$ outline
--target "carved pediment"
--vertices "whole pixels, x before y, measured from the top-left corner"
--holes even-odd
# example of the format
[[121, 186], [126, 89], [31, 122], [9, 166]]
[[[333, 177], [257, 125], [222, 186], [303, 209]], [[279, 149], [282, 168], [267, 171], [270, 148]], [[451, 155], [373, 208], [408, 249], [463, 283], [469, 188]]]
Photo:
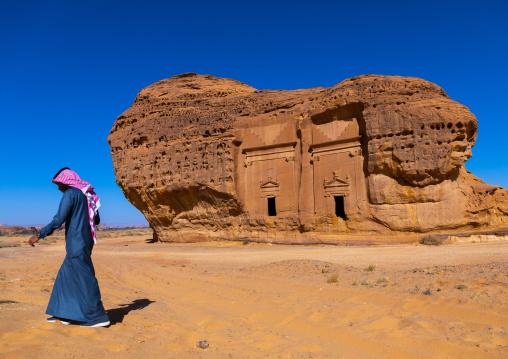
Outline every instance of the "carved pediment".
[[324, 182], [323, 180], [323, 185], [325, 189], [331, 189], [336, 188], [347, 189], [349, 186], [351, 182], [351, 177], [349, 174], [343, 179], [340, 178], [340, 174], [338, 170], [334, 171], [333, 172], [333, 177], [330, 181], [325, 177]]
[[274, 197], [279, 197], [280, 187], [280, 181], [272, 179], [273, 178], [269, 177], [267, 178], [269, 179], [260, 181], [261, 194], [261, 198]]
[[351, 181], [351, 177], [348, 173], [345, 178], [341, 178], [340, 174], [338, 170], [333, 171], [333, 177], [330, 181], [325, 177], [323, 184], [325, 192], [325, 198], [333, 195], [349, 196], [349, 188]]
[[260, 188], [265, 189], [274, 189], [279, 187], [280, 185], [280, 181], [276, 180], [274, 180], [270, 177], [268, 177], [268, 180], [260, 181]]

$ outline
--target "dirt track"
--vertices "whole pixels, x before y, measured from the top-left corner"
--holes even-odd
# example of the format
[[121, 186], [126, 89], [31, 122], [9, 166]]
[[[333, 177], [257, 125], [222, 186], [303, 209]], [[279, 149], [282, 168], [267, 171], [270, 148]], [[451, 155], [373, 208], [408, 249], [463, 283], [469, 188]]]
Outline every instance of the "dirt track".
[[[508, 242], [458, 244], [439, 246], [408, 245], [376, 246], [286, 246], [217, 242], [181, 245], [146, 243], [148, 238], [125, 237], [102, 240], [95, 248], [93, 258], [105, 306], [113, 322], [109, 328], [85, 328], [45, 322], [45, 311], [54, 279], [65, 254], [63, 242], [45, 246], [0, 249], [0, 357], [11, 358], [100, 357], [161, 358], [503, 358], [508, 356], [508, 267]], [[207, 339], [211, 347], [203, 350], [195, 347], [196, 341]], [[326, 283], [334, 275], [338, 275], [336, 283]], [[370, 264], [377, 265], [373, 271], [364, 270]]]

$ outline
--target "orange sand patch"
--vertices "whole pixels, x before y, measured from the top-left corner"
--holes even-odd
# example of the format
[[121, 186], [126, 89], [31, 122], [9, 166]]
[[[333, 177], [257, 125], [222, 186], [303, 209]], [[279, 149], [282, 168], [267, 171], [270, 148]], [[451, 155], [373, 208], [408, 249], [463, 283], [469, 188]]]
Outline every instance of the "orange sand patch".
[[[291, 246], [213, 242], [201, 244], [172, 244], [148, 243], [148, 237], [105, 238], [95, 247], [93, 258], [105, 305], [113, 324], [108, 328], [89, 328], [45, 322], [45, 311], [55, 276], [65, 254], [64, 242], [60, 241], [47, 245], [0, 248], [0, 358], [167, 358], [504, 358], [508, 357], [508, 242], [450, 244], [437, 247], [418, 245], [336, 246]], [[211, 346], [206, 349], [195, 348], [195, 342], [206, 339]], [[335, 274], [338, 282], [327, 283], [329, 277]], [[364, 270], [370, 264], [377, 264], [374, 271]]]

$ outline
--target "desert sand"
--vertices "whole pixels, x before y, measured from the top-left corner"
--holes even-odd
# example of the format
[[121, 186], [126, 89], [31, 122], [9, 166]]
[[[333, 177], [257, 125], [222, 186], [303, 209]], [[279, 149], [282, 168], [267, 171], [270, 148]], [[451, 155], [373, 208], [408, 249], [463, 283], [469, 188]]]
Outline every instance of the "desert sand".
[[[508, 242], [464, 243], [433, 246], [410, 244], [363, 246], [291, 246], [221, 241], [189, 244], [151, 243], [150, 235], [101, 239], [94, 249], [93, 258], [104, 304], [113, 323], [107, 328], [90, 328], [46, 322], [45, 310], [58, 269], [65, 255], [64, 241], [59, 240], [52, 244], [0, 249], [0, 358], [489, 358], [508, 358]], [[194, 346], [198, 340], [208, 340], [209, 348], [201, 349]]]

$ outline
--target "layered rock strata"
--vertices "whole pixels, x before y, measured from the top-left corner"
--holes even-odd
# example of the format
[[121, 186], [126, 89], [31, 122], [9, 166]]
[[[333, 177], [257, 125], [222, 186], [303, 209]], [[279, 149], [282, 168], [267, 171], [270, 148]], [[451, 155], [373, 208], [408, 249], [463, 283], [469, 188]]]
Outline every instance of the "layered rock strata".
[[442, 88], [419, 78], [366, 75], [345, 80], [333, 87], [288, 91], [258, 90], [235, 80], [188, 73], [160, 81], [142, 90], [137, 96], [133, 105], [116, 120], [108, 138], [117, 180], [127, 199], [145, 215], [158, 240], [182, 242], [220, 238], [286, 242], [331, 241], [343, 234], [391, 234], [494, 229], [508, 225], [508, 191], [497, 186], [487, 185], [466, 170], [464, 164], [469, 157], [477, 135], [477, 120], [468, 108], [450, 99]]

